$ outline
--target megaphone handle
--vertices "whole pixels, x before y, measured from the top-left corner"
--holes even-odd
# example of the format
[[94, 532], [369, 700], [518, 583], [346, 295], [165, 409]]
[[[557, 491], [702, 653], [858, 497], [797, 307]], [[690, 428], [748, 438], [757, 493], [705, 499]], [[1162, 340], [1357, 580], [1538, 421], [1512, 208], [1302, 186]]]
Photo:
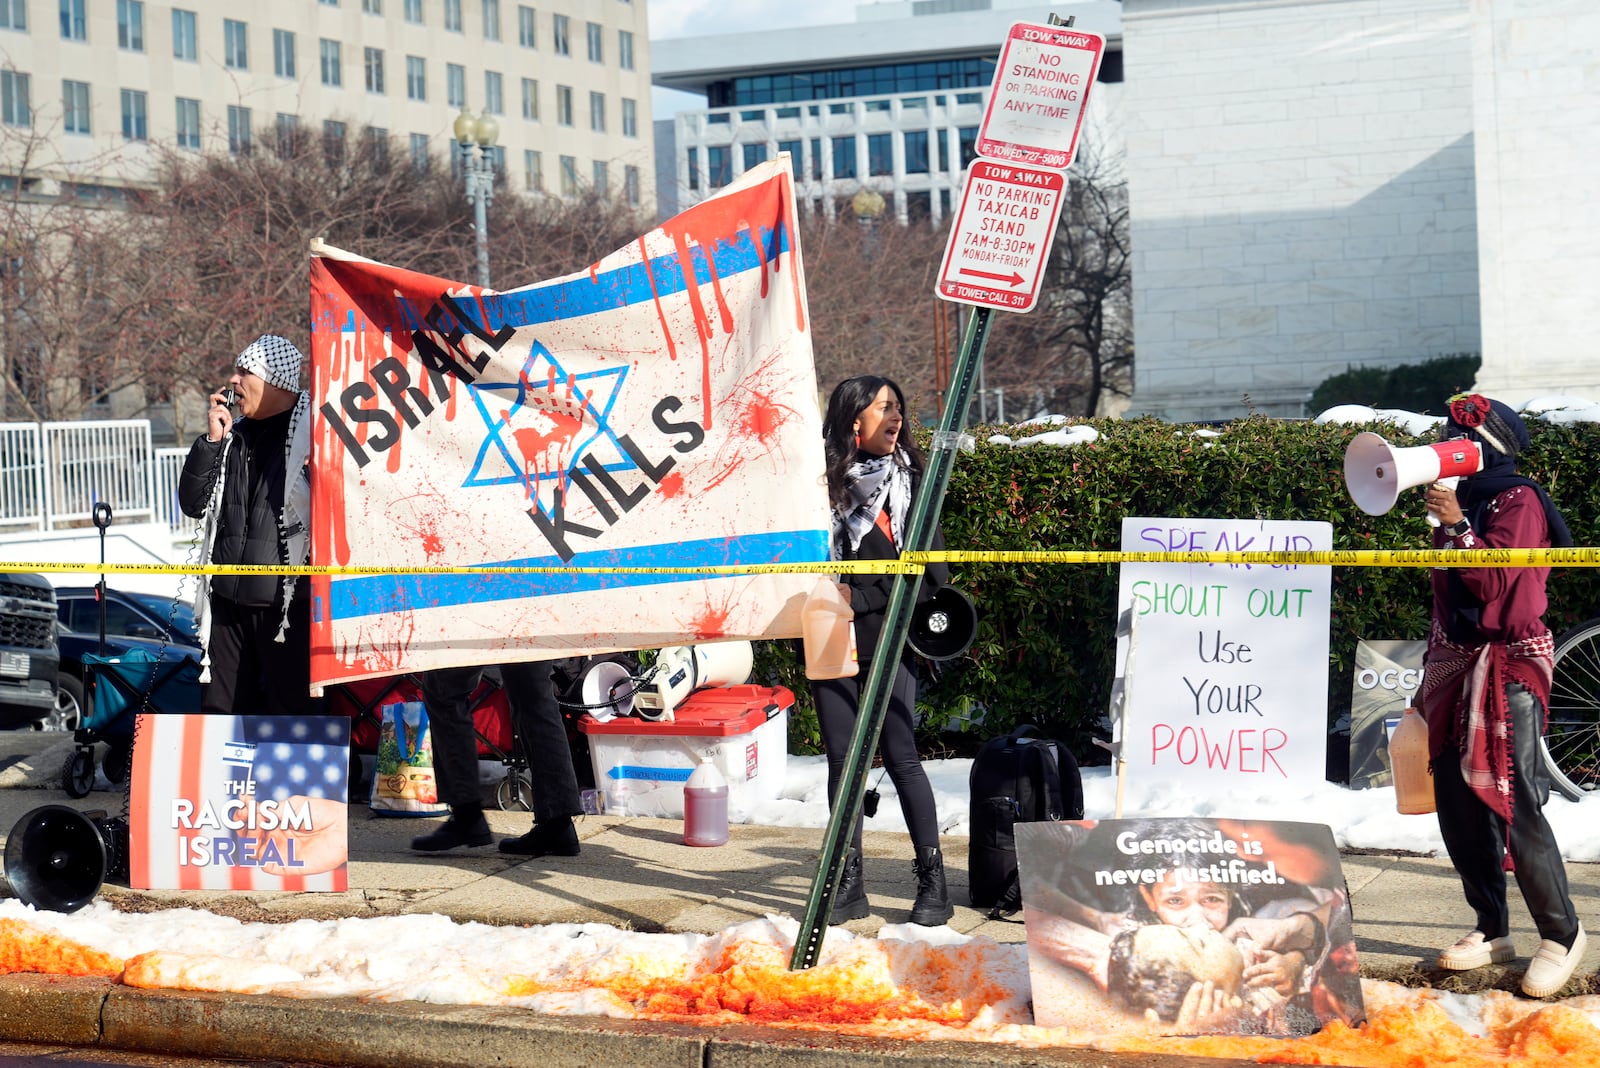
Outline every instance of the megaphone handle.
[[[1453, 491], [1460, 482], [1460, 476], [1446, 476], [1437, 480], [1434, 484], [1443, 486]], [[1431, 527], [1437, 527], [1441, 525], [1439, 518], [1429, 511], [1426, 516], [1426, 520]]]

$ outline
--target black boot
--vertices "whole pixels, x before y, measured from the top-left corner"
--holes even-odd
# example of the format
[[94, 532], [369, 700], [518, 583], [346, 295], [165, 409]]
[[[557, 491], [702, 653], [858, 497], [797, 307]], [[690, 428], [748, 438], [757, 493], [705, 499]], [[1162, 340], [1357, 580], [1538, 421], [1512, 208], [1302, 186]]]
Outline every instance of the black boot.
[[866, 895], [861, 852], [852, 848], [847, 855], [838, 890], [832, 905], [829, 922], [835, 925], [869, 916], [869, 903]]
[[530, 831], [519, 837], [501, 839], [498, 848], [501, 853], [529, 857], [558, 856], [568, 857], [579, 855], [580, 844], [574, 823], [570, 818], [535, 823]]
[[463, 845], [476, 847], [490, 844], [493, 840], [493, 834], [480, 807], [457, 806], [444, 824], [430, 833], [413, 838], [411, 845], [413, 850], [428, 852], [448, 850]]
[[947, 891], [942, 854], [937, 846], [916, 847], [916, 858], [913, 866], [917, 881], [917, 893], [909, 918], [910, 923], [923, 926], [939, 926], [953, 918], [954, 910]]

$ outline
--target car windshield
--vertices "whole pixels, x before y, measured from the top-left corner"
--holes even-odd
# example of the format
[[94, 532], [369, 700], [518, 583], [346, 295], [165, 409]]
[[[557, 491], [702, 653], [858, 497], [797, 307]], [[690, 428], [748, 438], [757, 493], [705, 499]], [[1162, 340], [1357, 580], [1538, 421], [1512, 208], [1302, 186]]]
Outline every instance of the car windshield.
[[138, 603], [141, 608], [165, 624], [170, 623], [177, 634], [193, 637], [196, 633], [196, 625], [191, 606], [186, 601], [145, 593], [125, 593], [126, 596]]

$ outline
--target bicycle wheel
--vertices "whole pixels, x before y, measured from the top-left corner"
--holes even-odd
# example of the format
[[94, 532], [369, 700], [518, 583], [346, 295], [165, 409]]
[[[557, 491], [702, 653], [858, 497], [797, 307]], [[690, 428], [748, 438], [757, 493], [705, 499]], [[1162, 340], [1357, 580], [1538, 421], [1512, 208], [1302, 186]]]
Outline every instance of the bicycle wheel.
[[1557, 790], [1570, 800], [1580, 800], [1600, 790], [1600, 618], [1584, 622], [1560, 637], [1555, 646], [1554, 669], [1547, 728], [1541, 747], [1543, 761]]

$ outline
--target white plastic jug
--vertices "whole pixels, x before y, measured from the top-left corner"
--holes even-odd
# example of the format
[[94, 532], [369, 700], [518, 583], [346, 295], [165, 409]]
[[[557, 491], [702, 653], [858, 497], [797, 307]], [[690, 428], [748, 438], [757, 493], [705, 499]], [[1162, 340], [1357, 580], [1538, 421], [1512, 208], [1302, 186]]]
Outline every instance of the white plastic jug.
[[728, 803], [729, 791], [727, 783], [710, 756], [703, 756], [700, 763], [690, 775], [684, 787], [684, 841], [686, 845], [707, 847], [724, 845], [729, 838]]
[[813, 681], [855, 676], [859, 670], [852, 609], [848, 595], [842, 587], [830, 577], [822, 576], [802, 607], [802, 632], [807, 677]]

